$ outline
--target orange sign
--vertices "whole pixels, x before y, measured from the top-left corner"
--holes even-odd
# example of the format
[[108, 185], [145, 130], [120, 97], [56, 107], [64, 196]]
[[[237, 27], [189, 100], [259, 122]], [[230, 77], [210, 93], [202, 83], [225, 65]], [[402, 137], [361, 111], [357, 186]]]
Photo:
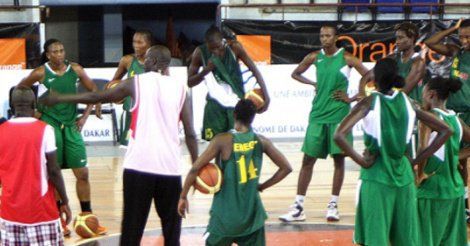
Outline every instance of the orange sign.
[[255, 63], [271, 64], [271, 35], [237, 35], [235, 39], [241, 43], [248, 54]]
[[0, 52], [0, 70], [11, 70], [26, 69], [26, 50], [25, 39], [21, 38], [14, 38], [12, 39], [0, 39], [0, 50], [3, 52]]

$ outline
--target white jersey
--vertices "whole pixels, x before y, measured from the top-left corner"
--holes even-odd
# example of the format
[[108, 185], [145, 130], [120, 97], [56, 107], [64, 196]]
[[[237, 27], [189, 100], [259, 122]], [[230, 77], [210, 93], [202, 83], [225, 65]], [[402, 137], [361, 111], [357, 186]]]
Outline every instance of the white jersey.
[[184, 82], [178, 81], [170, 76], [165, 76], [155, 72], [150, 72], [134, 76], [135, 96], [135, 102], [131, 110], [132, 118], [130, 129], [130, 135], [128, 149], [125, 156], [123, 165], [125, 169], [130, 169], [142, 172], [163, 175], [178, 176], [182, 174], [180, 158], [180, 144], [178, 132], [179, 128], [180, 115], [186, 96], [187, 91]]

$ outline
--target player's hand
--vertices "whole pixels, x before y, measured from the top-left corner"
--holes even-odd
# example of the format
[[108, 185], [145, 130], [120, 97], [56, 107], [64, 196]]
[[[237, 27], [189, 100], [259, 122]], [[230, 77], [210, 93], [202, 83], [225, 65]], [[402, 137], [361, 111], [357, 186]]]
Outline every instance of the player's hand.
[[351, 100], [346, 92], [339, 90], [338, 90], [333, 93], [332, 98], [339, 101], [342, 101], [349, 104], [353, 100]]
[[95, 116], [100, 119], [102, 119], [102, 113], [101, 111], [102, 105], [101, 103], [97, 103], [96, 105], [95, 103]]
[[269, 95], [264, 95], [264, 105], [256, 112], [258, 113], [262, 113], [266, 111], [267, 111], [268, 108], [270, 103], [270, 99]]
[[365, 168], [369, 168], [373, 165], [375, 160], [376, 160], [377, 156], [378, 155], [371, 154], [368, 149], [365, 149], [363, 153], [363, 156], [364, 162], [361, 166]]
[[180, 198], [178, 204], [178, 214], [183, 218], [185, 218], [185, 215], [187, 211], [189, 214], [189, 204], [186, 198]]
[[417, 175], [416, 181], [416, 185], [419, 187], [422, 182], [423, 182], [430, 177], [436, 174], [435, 173], [435, 172], [430, 173], [432, 174], [423, 173], [425, 172], [421, 173], [423, 174]]
[[80, 132], [81, 132], [81, 129], [82, 131], [84, 124], [85, 126], [86, 118], [87, 117], [82, 116], [78, 118], [76, 122], [76, 130]]
[[[72, 218], [72, 214], [70, 208], [68, 204], [61, 204], [59, 210], [60, 208], [60, 214], [61, 218], [63, 218], [68, 225], [71, 222]], [[64, 218], [65, 215], [65, 219]]]
[[208, 59], [207, 65], [204, 67], [205, 70], [209, 72], [214, 70], [215, 66], [212, 60], [213, 59]]

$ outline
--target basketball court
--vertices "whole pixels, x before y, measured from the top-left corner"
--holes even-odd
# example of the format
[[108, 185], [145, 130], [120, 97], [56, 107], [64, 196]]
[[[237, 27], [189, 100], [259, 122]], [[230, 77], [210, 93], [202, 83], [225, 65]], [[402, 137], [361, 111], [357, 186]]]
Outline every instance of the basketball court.
[[[285, 180], [260, 194], [269, 217], [266, 224], [267, 245], [283, 246], [320, 245], [334, 245], [343, 246], [352, 245], [352, 239], [354, 224], [356, 188], [359, 172], [359, 166], [346, 158], [346, 173], [338, 206], [341, 218], [340, 222], [326, 222], [325, 218], [327, 204], [330, 198], [333, 169], [333, 159], [318, 160], [314, 170], [314, 175], [307, 194], [305, 205], [306, 221], [293, 223], [282, 223], [276, 218], [287, 211], [295, 196], [298, 174], [302, 157], [300, 150], [302, 143], [300, 139], [295, 139], [291, 141], [274, 141], [276, 146], [285, 154], [293, 167], [293, 172], [287, 176]], [[105, 145], [92, 145], [87, 147], [89, 158], [90, 177], [92, 185], [92, 206], [102, 225], [106, 226], [109, 231], [107, 235], [84, 240], [73, 232], [71, 237], [66, 238], [66, 245], [101, 246], [111, 246], [118, 245], [121, 219], [122, 215], [122, 160], [125, 150], [110, 144]], [[209, 212], [212, 196], [196, 192], [189, 196], [189, 213], [183, 223], [181, 245], [204, 245], [203, 236], [209, 217]], [[158, 216], [152, 206], [143, 240], [141, 245], [163, 245]], [[71, 171], [63, 171], [72, 211], [74, 217], [80, 209], [75, 193], [75, 179]], [[263, 181], [275, 172], [275, 165], [270, 162], [269, 158], [265, 157], [260, 180]], [[185, 168], [185, 175], [189, 169], [189, 157], [183, 144], [183, 159], [187, 164]], [[363, 148], [361, 141], [355, 141], [355, 146], [358, 150]], [[200, 153], [208, 145], [202, 142], [199, 146]]]

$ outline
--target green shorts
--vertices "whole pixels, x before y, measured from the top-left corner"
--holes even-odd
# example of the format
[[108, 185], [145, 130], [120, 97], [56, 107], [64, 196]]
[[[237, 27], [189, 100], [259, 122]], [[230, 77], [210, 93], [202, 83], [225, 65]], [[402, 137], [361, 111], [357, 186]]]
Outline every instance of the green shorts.
[[422, 245], [437, 245], [435, 246], [444, 245], [449, 245], [462, 246], [467, 245], [467, 228], [464, 201], [463, 197], [453, 199], [418, 199], [418, 209], [421, 246]]
[[79, 168], [87, 166], [87, 158], [85, 145], [82, 137], [81, 133], [77, 130], [75, 125], [65, 125], [45, 115], [41, 116], [41, 120], [47, 123], [53, 127], [55, 135], [57, 150], [56, 149], [57, 157], [57, 161], [61, 169], [75, 168]]
[[231, 246], [233, 242], [240, 246], [262, 246], [266, 245], [265, 234], [265, 230], [264, 226], [250, 234], [244, 236], [236, 237], [227, 237], [219, 235], [215, 235], [208, 232], [205, 232], [207, 236], [205, 246]]
[[[309, 123], [306, 133], [302, 148], [302, 152], [309, 156], [317, 158], [326, 158], [328, 154], [334, 155], [337, 154], [343, 154], [343, 152], [337, 145], [334, 140], [334, 135], [339, 123], [321, 124], [313, 123]], [[348, 133], [347, 138], [348, 142], [352, 145], [353, 141], [352, 133]]]
[[[470, 126], [470, 112], [460, 112], [462, 113], [458, 113], [458, 117], [468, 126]], [[470, 146], [470, 144], [466, 143], [465, 141], [461, 141], [461, 148], [462, 148]]]
[[411, 183], [403, 187], [394, 187], [386, 185], [373, 181], [363, 180], [359, 192], [359, 201], [356, 210], [356, 215], [354, 237], [354, 243], [371, 246], [394, 245], [418, 246], [418, 221], [415, 184]]
[[234, 127], [234, 121], [233, 114], [234, 108], [226, 108], [222, 106], [218, 103], [212, 99], [207, 99], [204, 111], [203, 127], [202, 132], [202, 138], [209, 141], [218, 134], [228, 131]]

